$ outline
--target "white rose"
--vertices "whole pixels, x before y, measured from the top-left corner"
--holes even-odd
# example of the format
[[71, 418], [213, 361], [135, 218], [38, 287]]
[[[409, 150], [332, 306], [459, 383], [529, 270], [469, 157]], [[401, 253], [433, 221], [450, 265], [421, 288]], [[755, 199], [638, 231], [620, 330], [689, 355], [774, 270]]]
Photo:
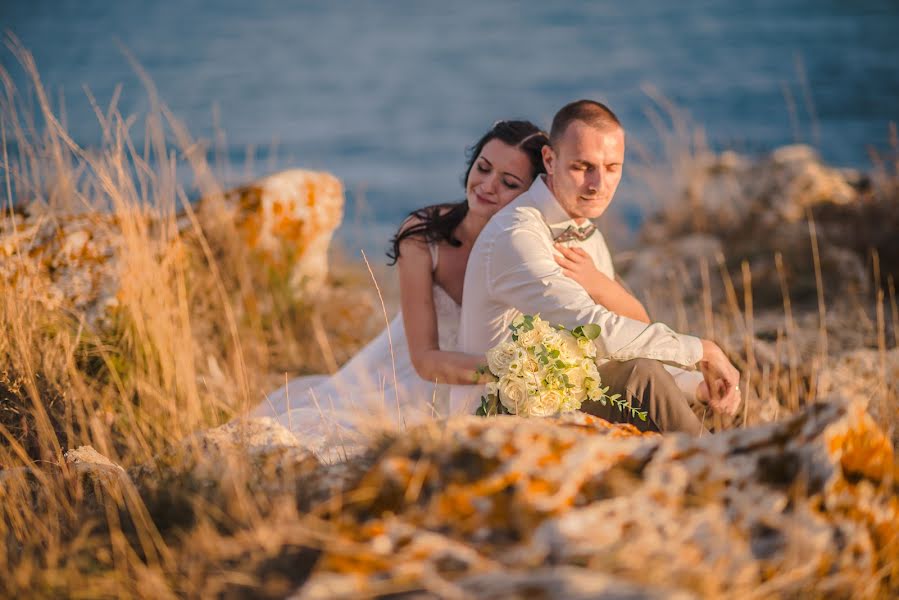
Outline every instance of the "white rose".
[[509, 364], [508, 374], [523, 375], [527, 373], [533, 360], [528, 353], [516, 343], [514, 343], [515, 348], [514, 353], [514, 357]]
[[533, 399], [528, 407], [528, 416], [541, 417], [547, 417], [559, 413], [563, 403], [563, 396], [559, 391], [550, 389], [543, 391]]
[[568, 394], [580, 401], [583, 401], [586, 397], [586, 392], [585, 381], [587, 377], [587, 373], [582, 369], [576, 367], [565, 372], [568, 377], [568, 382], [572, 387], [568, 389]]
[[510, 413], [515, 414], [526, 411], [528, 402], [528, 393], [527, 386], [524, 380], [518, 377], [513, 377], [505, 376], [500, 379], [498, 384], [500, 401], [503, 405]]
[[581, 348], [577, 338], [567, 332], [560, 332], [561, 341], [561, 347], [563, 354], [569, 357], [582, 357], [584, 353], [582, 348]]
[[489, 350], [486, 354], [487, 363], [490, 370], [494, 375], [499, 376], [505, 375], [509, 370], [510, 363], [518, 357], [518, 347], [513, 343], [506, 342], [498, 345]]
[[544, 346], [550, 349], [557, 349], [561, 351], [563, 350], [564, 339], [560, 332], [551, 330], [542, 334], [542, 342]]
[[537, 317], [534, 321], [534, 326], [536, 330], [540, 332], [543, 336], [556, 331], [545, 321]]
[[568, 381], [570, 385], [577, 387], [583, 387], [584, 381], [588, 375], [584, 369], [578, 367], [569, 369], [565, 373], [568, 377]]
[[588, 377], [585, 381], [585, 389], [588, 397], [593, 400], [598, 400], [601, 395], [601, 391], [600, 384], [599, 380]]
[[525, 348], [529, 348], [540, 344], [543, 337], [543, 334], [536, 328], [526, 331], [518, 332], [518, 343]]
[[523, 372], [530, 374], [536, 374], [541, 372], [540, 364], [533, 358], [527, 357], [523, 362]]
[[584, 401], [587, 400], [588, 396], [586, 389], [583, 387], [576, 387], [568, 390], [567, 395], [570, 400], [569, 404], [573, 406], [572, 410], [579, 408]]
[[588, 378], [589, 377], [599, 380], [600, 378], [595, 362], [592, 359], [586, 358], [581, 360], [580, 367]]
[[583, 354], [593, 359], [596, 355], [596, 347], [594, 342], [586, 338], [577, 338], [577, 344]]

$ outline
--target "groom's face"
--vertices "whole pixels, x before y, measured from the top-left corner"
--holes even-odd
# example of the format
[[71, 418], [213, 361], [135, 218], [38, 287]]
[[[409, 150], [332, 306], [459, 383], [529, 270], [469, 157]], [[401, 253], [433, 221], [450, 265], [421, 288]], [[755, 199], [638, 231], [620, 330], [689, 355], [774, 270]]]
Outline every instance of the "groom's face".
[[625, 149], [625, 138], [623, 129], [615, 125], [601, 129], [580, 121], [572, 121], [558, 141], [543, 148], [543, 157], [547, 172], [547, 184], [559, 203], [573, 219], [590, 219], [600, 217], [610, 204], [621, 179]]

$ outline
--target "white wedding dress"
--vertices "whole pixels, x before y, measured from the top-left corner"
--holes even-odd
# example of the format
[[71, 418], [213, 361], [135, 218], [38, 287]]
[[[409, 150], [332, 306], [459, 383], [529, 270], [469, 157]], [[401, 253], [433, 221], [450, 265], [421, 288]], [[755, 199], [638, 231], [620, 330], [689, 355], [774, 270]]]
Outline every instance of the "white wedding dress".
[[[269, 395], [248, 416], [274, 418], [296, 435], [305, 446], [325, 459], [336, 460], [356, 450], [369, 432], [377, 429], [405, 427], [448, 415], [449, 386], [426, 381], [419, 377], [411, 362], [401, 311], [383, 332], [368, 344], [334, 375], [299, 376]], [[442, 287], [435, 284], [432, 290], [438, 325], [439, 347], [444, 350], [456, 349], [461, 308]], [[438, 252], [436, 244], [429, 244], [432, 260], [432, 269], [436, 269]]]

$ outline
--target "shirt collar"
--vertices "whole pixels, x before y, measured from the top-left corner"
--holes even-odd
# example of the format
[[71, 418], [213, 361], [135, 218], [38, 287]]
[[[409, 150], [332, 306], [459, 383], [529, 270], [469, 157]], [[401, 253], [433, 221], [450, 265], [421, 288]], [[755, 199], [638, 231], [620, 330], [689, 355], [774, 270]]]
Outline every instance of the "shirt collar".
[[538, 175], [535, 179], [528, 191], [529, 203], [540, 211], [545, 221], [552, 231], [552, 235], [556, 236], [566, 230], [569, 226], [578, 227], [590, 224], [589, 220], [579, 225], [564, 210], [546, 184], [544, 175]]

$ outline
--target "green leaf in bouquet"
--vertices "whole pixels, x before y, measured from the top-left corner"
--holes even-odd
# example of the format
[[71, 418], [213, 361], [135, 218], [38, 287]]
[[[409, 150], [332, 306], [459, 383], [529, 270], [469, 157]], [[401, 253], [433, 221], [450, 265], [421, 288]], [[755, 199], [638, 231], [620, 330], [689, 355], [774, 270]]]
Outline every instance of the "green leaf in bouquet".
[[[600, 387], [600, 396], [592, 401], [601, 403], [604, 406], [610, 404], [623, 413], [630, 414], [632, 418], [638, 418], [643, 421], [647, 421], [648, 415], [648, 411], [641, 411], [633, 406], [628, 400], [622, 399], [622, 395], [618, 393], [611, 395], [608, 394], [610, 386]], [[585, 379], [585, 384], [593, 380], [589, 377]]]
[[490, 394], [481, 397], [480, 405], [476, 411], [474, 416], [494, 416], [498, 414], [508, 414], [503, 405], [499, 402], [496, 394]]
[[590, 324], [583, 325], [573, 328], [572, 333], [578, 337], [583, 337], [592, 340], [598, 338], [601, 333], [601, 326], [592, 323]]

